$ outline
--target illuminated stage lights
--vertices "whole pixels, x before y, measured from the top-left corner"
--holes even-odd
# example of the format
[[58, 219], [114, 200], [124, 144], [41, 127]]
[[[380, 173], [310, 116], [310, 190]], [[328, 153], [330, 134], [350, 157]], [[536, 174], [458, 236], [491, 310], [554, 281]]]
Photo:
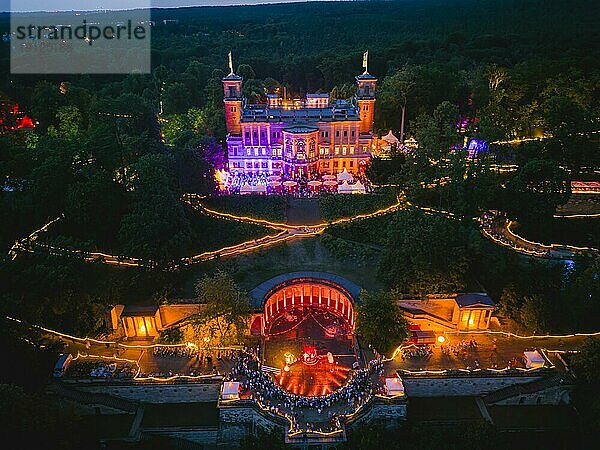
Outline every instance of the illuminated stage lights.
[[321, 358], [315, 365], [308, 365], [298, 362], [290, 367], [289, 372], [282, 371], [281, 375], [275, 378], [277, 384], [287, 391], [296, 395], [307, 397], [316, 397], [325, 396], [332, 393], [341, 387], [347, 380], [350, 368], [344, 365], [330, 364]]

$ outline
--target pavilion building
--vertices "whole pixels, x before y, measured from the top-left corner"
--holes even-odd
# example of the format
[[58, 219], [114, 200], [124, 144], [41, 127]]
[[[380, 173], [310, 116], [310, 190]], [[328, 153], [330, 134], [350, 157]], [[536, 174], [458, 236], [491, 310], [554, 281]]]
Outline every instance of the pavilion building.
[[363, 73], [356, 77], [357, 89], [355, 96], [347, 100], [332, 100], [327, 93], [309, 93], [302, 99], [289, 100], [276, 94], [268, 94], [266, 104], [250, 104], [243, 95], [242, 84], [243, 78], [234, 73], [230, 54], [230, 72], [223, 80], [227, 133], [227, 145], [229, 168], [231, 174], [304, 176], [308, 177], [321, 174], [337, 174], [346, 171], [353, 174], [361, 174], [370, 158], [374, 143], [373, 126], [375, 99], [376, 78], [367, 72], [367, 56], [365, 52]]

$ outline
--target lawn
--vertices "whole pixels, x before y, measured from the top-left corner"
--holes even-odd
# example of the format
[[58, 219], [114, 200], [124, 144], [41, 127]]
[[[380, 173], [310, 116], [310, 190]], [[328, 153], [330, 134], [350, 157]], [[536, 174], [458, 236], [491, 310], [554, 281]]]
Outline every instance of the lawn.
[[376, 279], [377, 256], [372, 255], [368, 261], [359, 262], [352, 259], [340, 259], [324, 246], [321, 237], [294, 240], [235, 258], [227, 258], [190, 269], [190, 278], [186, 288], [185, 296], [193, 296], [194, 281], [207, 272], [220, 268], [230, 271], [243, 289], [249, 291], [261, 283], [275, 276], [286, 273], [298, 271], [319, 271], [333, 273], [344, 277], [369, 290], [384, 288], [382, 284]]

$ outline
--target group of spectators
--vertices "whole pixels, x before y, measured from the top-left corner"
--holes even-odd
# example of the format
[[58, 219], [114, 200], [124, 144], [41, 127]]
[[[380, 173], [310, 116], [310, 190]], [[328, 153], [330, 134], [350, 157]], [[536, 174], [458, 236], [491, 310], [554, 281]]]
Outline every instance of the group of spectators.
[[[244, 391], [246, 391], [264, 407], [277, 414], [287, 417], [292, 424], [292, 431], [334, 431], [340, 428], [339, 415], [337, 410], [349, 408], [353, 411], [359, 408], [369, 400], [374, 394], [382, 392], [382, 387], [378, 387], [375, 381], [384, 374], [383, 363], [381, 359], [371, 361], [365, 369], [356, 370], [345, 385], [334, 392], [324, 396], [308, 397], [298, 395], [284, 390], [267, 375], [251, 366], [256, 364], [254, 358], [244, 355], [232, 369], [229, 378], [240, 381]], [[326, 409], [331, 409], [327, 416], [329, 422], [309, 423], [302, 420], [302, 412], [309, 410], [315, 411], [321, 416]]]
[[[472, 359], [474, 369], [480, 369], [480, 364], [479, 359], [477, 353], [478, 343], [474, 338], [469, 340], [463, 340], [455, 344], [451, 345], [442, 345], [441, 348], [442, 355], [449, 356], [453, 355], [457, 358], [461, 359], [465, 361]], [[471, 366], [466, 368], [471, 368]]]
[[428, 345], [420, 345], [415, 347], [403, 348], [401, 351], [401, 356], [402, 360], [406, 360], [408, 358], [424, 358], [429, 359], [433, 354], [432, 348]]
[[240, 193], [241, 187], [247, 184], [251, 186], [255, 186], [262, 185], [267, 187], [267, 190], [269, 190], [269, 177], [265, 174], [235, 174], [230, 177], [229, 188], [229, 193]]
[[[282, 184], [278, 185], [272, 185], [271, 183], [274, 179], [270, 178], [267, 174], [238, 174], [230, 175], [228, 183], [226, 187], [229, 194], [239, 194], [244, 185], [255, 186], [265, 186], [267, 194], [291, 195], [295, 197], [308, 198], [316, 197], [323, 192], [337, 192], [337, 186], [322, 185], [321, 187], [315, 188], [310, 187], [308, 183], [311, 181], [323, 181], [321, 175], [315, 174], [309, 177], [302, 175], [295, 176], [281, 175], [279, 182], [282, 183], [289, 181], [293, 181], [297, 183], [296, 187], [288, 188]], [[367, 192], [372, 192], [373, 188], [369, 180], [364, 175], [357, 178], [365, 187]]]
[[156, 357], [182, 357], [191, 358], [195, 356], [198, 352], [196, 347], [192, 346], [157, 346], [153, 348], [153, 355]]
[[134, 377], [137, 371], [133, 364], [126, 362], [125, 363], [119, 362], [80, 361], [76, 361], [68, 370], [66, 376], [69, 378], [74, 378], [81, 379], [85, 378], [100, 379], [130, 379]]

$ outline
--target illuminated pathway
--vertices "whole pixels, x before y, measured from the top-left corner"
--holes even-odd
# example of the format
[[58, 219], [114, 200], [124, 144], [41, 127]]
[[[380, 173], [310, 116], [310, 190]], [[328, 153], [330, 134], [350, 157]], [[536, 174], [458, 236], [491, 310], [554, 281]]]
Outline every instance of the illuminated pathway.
[[[218, 258], [236, 256], [280, 244], [295, 239], [315, 237], [323, 233], [328, 226], [351, 222], [395, 212], [407, 204], [401, 195], [396, 203], [380, 210], [370, 213], [357, 215], [352, 217], [338, 219], [329, 223], [324, 222], [319, 224], [307, 226], [296, 226], [245, 216], [239, 216], [210, 209], [203, 206], [200, 201], [203, 197], [188, 194], [184, 197], [183, 201], [204, 214], [221, 219], [255, 224], [279, 231], [279, 233], [271, 235], [212, 251], [205, 252], [178, 260], [168, 266], [172, 269], [177, 269], [185, 266], [208, 261]], [[153, 262], [132, 257], [119, 255], [113, 255], [101, 252], [91, 252], [62, 248], [36, 242], [40, 234], [45, 232], [55, 223], [65, 217], [61, 216], [45, 225], [25, 238], [17, 241], [10, 250], [9, 254], [14, 261], [20, 253], [42, 251], [52, 255], [81, 257], [84, 261], [94, 261], [114, 266], [137, 267], [152, 267], [157, 265]]]
[[600, 250], [592, 247], [579, 247], [563, 244], [545, 244], [528, 240], [516, 233], [513, 229], [516, 223], [498, 214], [492, 215], [488, 213], [489, 218], [480, 220], [482, 221], [481, 231], [483, 235], [497, 244], [528, 256], [541, 257], [545, 258], [567, 260], [572, 259], [578, 255], [586, 253], [593, 253], [600, 254]]
[[[220, 219], [253, 224], [272, 229], [278, 233], [216, 250], [210, 251], [184, 258], [172, 263], [168, 268], [175, 269], [223, 257], [232, 257], [256, 251], [296, 239], [309, 238], [323, 234], [329, 226], [352, 222], [384, 215], [408, 207], [414, 207], [428, 214], [439, 214], [452, 219], [458, 219], [452, 212], [413, 205], [401, 194], [395, 204], [374, 212], [308, 226], [299, 226], [246, 216], [240, 216], [207, 208], [202, 205], [200, 196], [186, 195], [183, 201], [204, 214]], [[563, 244], [545, 244], [528, 240], [518, 235], [513, 229], [516, 223], [496, 214], [487, 218], [475, 218], [480, 224], [481, 233], [496, 244], [528, 256], [552, 259], [573, 259], [576, 255], [589, 252], [600, 253], [600, 249], [585, 247], [579, 247]], [[61, 216], [51, 221], [25, 238], [16, 241], [8, 253], [15, 260], [20, 253], [42, 251], [52, 255], [79, 257], [88, 262], [94, 261], [113, 266], [134, 267], [153, 267], [155, 263], [132, 257], [119, 255], [62, 248], [37, 242], [40, 235], [45, 232], [55, 223], [65, 217]], [[600, 214], [574, 214], [555, 217], [572, 218], [600, 218]], [[493, 213], [487, 213], [488, 217]]]
[[[547, 361], [547, 366], [552, 366], [561, 353], [574, 353], [586, 338], [600, 336], [600, 332], [562, 335], [521, 335], [499, 331], [475, 331], [471, 332], [451, 331], [443, 334], [445, 338], [444, 344], [448, 347], [473, 340], [478, 341], [476, 350], [464, 355], [442, 355], [439, 343], [434, 346], [432, 357], [401, 358], [402, 349], [411, 349], [414, 345], [401, 345], [386, 362], [385, 367], [387, 376], [392, 376], [398, 370], [423, 374], [456, 370], [466, 372], [474, 372], [485, 370], [495, 373], [506, 372], [511, 361], [527, 350], [540, 349]], [[152, 350], [156, 347], [184, 347], [191, 344], [171, 345], [149, 344], [145, 341], [124, 343], [70, 335], [35, 325], [29, 325], [17, 319], [5, 317], [10, 321], [39, 330], [48, 337], [61, 340], [67, 345], [66, 349], [75, 355], [80, 354], [82, 359], [90, 358], [108, 360], [115, 360], [115, 352], [119, 349], [119, 359], [139, 365], [140, 370], [135, 380], [144, 381], [148, 379], [144, 374], [162, 372], [163, 376], [157, 376], [156, 379], [183, 378], [197, 378], [203, 376], [189, 377], [189, 371], [195, 364], [194, 359], [182, 358], [163, 358], [154, 356]], [[222, 374], [231, 368], [231, 363], [226, 361], [218, 367]], [[524, 370], [520, 361], [516, 370]], [[172, 376], [165, 375], [171, 370]], [[475, 366], [478, 358], [479, 368]]]

